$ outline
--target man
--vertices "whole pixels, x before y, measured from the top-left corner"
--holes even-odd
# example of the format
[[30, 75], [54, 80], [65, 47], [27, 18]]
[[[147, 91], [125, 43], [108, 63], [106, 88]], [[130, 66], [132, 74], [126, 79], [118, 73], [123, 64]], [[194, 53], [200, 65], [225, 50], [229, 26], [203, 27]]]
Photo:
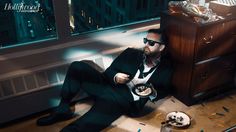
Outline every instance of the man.
[[[88, 112], [78, 119], [61, 130], [64, 132], [97, 132], [107, 127], [115, 120], [124, 114], [131, 114], [141, 110], [149, 99], [155, 101], [166, 96], [168, 94], [171, 80], [171, 72], [172, 72], [170, 63], [166, 57], [160, 54], [164, 51], [166, 46], [160, 29], [150, 29], [147, 34], [147, 36], [144, 40], [145, 48], [144, 46], [143, 51], [135, 49], [129, 48], [122, 52], [105, 71], [103, 74], [97, 71], [84, 62], [73, 62], [69, 68], [62, 88], [61, 96], [62, 98], [60, 103], [53, 113], [48, 116], [42, 118], [37, 121], [37, 125], [49, 125], [59, 121], [69, 119], [73, 117], [73, 112], [69, 109], [69, 104], [73, 97], [77, 94], [80, 89], [82, 89], [94, 98], [94, 104]], [[137, 96], [133, 91], [134, 87], [140, 84], [150, 84], [153, 88], [151, 94], [145, 98]], [[144, 93], [148, 91], [144, 91]]]

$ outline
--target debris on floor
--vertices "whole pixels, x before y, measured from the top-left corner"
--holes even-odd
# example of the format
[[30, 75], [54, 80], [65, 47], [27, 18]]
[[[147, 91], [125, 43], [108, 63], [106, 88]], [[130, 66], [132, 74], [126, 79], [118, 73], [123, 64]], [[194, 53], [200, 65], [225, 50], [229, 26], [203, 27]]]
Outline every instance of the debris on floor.
[[229, 112], [229, 109], [223, 106], [222, 108], [227, 112]]

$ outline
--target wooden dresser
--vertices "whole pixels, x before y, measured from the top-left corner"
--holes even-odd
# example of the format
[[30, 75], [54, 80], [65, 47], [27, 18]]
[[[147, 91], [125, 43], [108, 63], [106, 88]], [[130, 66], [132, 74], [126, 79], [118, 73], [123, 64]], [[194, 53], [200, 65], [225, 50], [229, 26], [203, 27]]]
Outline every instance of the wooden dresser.
[[229, 18], [215, 22], [208, 23], [204, 24], [196, 23], [190, 18], [175, 14], [175, 15], [166, 12], [161, 14], [161, 28], [163, 28], [169, 42], [168, 48], [171, 55], [173, 59], [175, 71], [173, 77], [173, 85], [175, 89], [174, 96], [187, 105], [191, 105], [211, 95], [221, 93], [225, 91], [229, 88], [235, 88], [234, 83], [234, 79], [236, 71], [236, 18]]

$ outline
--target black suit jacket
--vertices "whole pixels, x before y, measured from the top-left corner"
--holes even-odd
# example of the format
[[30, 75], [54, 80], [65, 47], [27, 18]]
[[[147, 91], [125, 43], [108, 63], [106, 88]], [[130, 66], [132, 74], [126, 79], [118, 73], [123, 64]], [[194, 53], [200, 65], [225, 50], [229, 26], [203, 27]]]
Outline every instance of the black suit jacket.
[[[130, 75], [130, 79], [133, 79], [140, 65], [143, 61], [143, 52], [140, 50], [136, 49], [128, 48], [117, 57], [110, 66], [105, 70], [104, 74], [105, 76], [117, 92], [118, 93], [124, 97], [126, 101], [132, 102], [133, 100], [132, 94], [130, 93], [129, 88], [125, 85], [127, 84], [116, 84], [114, 81], [114, 77], [118, 72], [125, 73], [129, 75]], [[170, 61], [164, 56], [162, 56], [161, 59], [160, 64], [152, 75], [148, 81], [148, 83], [152, 83], [157, 92], [157, 98], [153, 101], [155, 101], [164, 97], [168, 94], [170, 90], [171, 82], [172, 69]], [[141, 107], [145, 104], [147, 100], [142, 104], [141, 103]]]

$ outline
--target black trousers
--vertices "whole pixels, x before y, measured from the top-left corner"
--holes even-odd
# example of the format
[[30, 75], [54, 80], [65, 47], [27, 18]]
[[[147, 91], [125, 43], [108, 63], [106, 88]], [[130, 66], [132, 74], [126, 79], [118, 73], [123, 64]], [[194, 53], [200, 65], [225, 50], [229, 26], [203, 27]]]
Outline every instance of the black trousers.
[[67, 126], [60, 131], [65, 132], [98, 132], [110, 125], [111, 123], [122, 115], [127, 113], [130, 107], [128, 101], [126, 105], [121, 105], [122, 100], [125, 104], [126, 101], [115, 92], [113, 87], [108, 83], [103, 74], [99, 72], [84, 62], [79, 61], [77, 62], [73, 62], [70, 66], [67, 73], [62, 89], [61, 95], [62, 97], [61, 102], [58, 108], [58, 111], [68, 109], [69, 105], [68, 105], [75, 95], [82, 89], [87, 93], [92, 96], [95, 100], [94, 104], [90, 110], [85, 114], [81, 117]]

